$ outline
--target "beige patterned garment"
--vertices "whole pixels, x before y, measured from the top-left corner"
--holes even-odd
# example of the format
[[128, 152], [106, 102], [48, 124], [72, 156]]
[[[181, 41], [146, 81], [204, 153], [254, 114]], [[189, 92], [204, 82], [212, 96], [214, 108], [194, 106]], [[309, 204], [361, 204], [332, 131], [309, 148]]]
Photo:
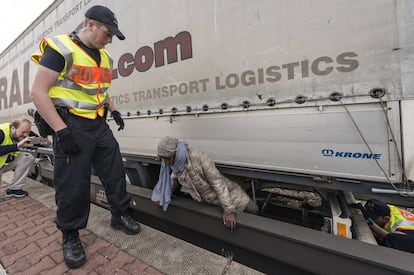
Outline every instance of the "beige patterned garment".
[[182, 175], [183, 171], [178, 172], [177, 175], [172, 175], [172, 180], [173, 188], [175, 187], [177, 178], [180, 184], [184, 177], [191, 180], [191, 185], [196, 188], [197, 192], [205, 202], [212, 204], [219, 205], [224, 209], [224, 214], [228, 214], [238, 212], [243, 212], [249, 202], [250, 198], [242, 188], [236, 183], [222, 175], [216, 167], [214, 162], [204, 153], [190, 148], [187, 145], [188, 153], [185, 168], [187, 175]]

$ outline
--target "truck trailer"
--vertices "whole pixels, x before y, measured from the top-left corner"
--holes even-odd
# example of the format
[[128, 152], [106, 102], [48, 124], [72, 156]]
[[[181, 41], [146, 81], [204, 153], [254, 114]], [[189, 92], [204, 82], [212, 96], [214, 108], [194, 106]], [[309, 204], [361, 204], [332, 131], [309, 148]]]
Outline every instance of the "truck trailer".
[[[0, 122], [8, 122], [15, 118], [28, 117], [26, 109], [35, 107], [28, 96], [37, 67], [29, 58], [35, 53], [42, 38], [70, 32], [81, 28], [86, 10], [95, 4], [106, 5], [118, 15], [119, 27], [126, 37], [124, 41], [115, 39], [106, 47], [114, 62], [111, 87], [108, 93], [126, 123], [122, 132], [110, 118], [108, 122], [120, 145], [131, 185], [151, 189], [157, 181], [160, 161], [156, 153], [157, 143], [165, 136], [173, 136], [188, 141], [191, 146], [208, 154], [224, 174], [240, 178], [249, 184], [249, 194], [253, 196], [264, 189], [278, 187], [306, 190], [314, 189], [358, 193], [364, 195], [383, 196], [391, 202], [412, 204], [414, 172], [414, 113], [414, 2], [407, 0], [286, 1], [278, 0], [234, 0], [222, 1], [182, 0], [166, 1], [124, 0], [116, 3], [108, 0], [56, 0], [0, 54]], [[99, 190], [94, 198], [102, 198]]]
[[26, 115], [27, 108], [33, 107], [29, 97], [29, 91], [37, 66], [30, 61], [30, 55], [37, 51], [41, 38], [74, 31], [82, 25], [85, 11], [93, 4], [109, 5], [119, 17], [120, 28], [128, 38], [124, 41], [114, 40], [107, 48], [114, 61], [113, 82], [109, 94], [126, 121], [125, 131], [114, 131], [123, 151], [140, 156], [156, 156], [156, 145], [161, 138], [168, 135], [189, 141], [191, 145], [209, 154], [216, 162], [230, 166], [313, 176], [322, 179], [344, 179], [405, 185], [414, 178], [413, 125], [410, 119], [413, 111], [413, 22], [411, 18], [413, 7], [412, 1], [344, 1], [337, 3], [321, 0], [316, 3], [305, 1], [293, 1], [289, 3], [281, 1], [127, 1], [117, 4], [106, 1], [54, 1], [0, 56], [0, 118], [3, 122]]

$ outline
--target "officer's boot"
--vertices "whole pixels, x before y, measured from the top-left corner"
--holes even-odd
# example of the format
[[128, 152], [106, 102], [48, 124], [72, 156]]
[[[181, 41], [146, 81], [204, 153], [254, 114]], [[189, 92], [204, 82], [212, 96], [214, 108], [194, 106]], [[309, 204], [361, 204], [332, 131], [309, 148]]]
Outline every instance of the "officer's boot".
[[76, 231], [66, 231], [64, 232], [63, 233], [63, 239], [62, 246], [64, 258], [66, 264], [70, 269], [78, 268], [84, 264], [86, 260], [84, 251], [81, 243], [79, 237], [79, 233]]
[[125, 233], [131, 235], [138, 234], [140, 231], [140, 226], [138, 222], [134, 220], [131, 216], [130, 216], [126, 214], [124, 215], [118, 216], [112, 215], [111, 220], [111, 226], [112, 228], [121, 230]]

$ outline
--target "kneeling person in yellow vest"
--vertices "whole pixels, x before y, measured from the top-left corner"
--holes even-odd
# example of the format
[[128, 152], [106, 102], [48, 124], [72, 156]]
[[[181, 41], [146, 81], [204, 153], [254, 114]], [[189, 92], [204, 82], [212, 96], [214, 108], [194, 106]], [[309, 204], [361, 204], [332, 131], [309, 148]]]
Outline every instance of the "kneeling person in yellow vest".
[[379, 244], [385, 246], [404, 251], [414, 253], [414, 214], [403, 209], [383, 202], [375, 199], [372, 199], [367, 201], [364, 206], [368, 218], [367, 222], [376, 237]]
[[19, 149], [27, 147], [32, 147], [31, 141], [32, 137], [28, 137], [31, 130], [31, 121], [24, 119], [17, 119], [9, 123], [0, 124], [0, 179], [4, 172], [14, 171], [14, 175], [12, 181], [10, 182], [6, 191], [6, 197], [23, 197], [29, 195], [23, 188], [25, 180], [34, 162], [34, 158], [30, 153], [24, 152], [20, 152]]

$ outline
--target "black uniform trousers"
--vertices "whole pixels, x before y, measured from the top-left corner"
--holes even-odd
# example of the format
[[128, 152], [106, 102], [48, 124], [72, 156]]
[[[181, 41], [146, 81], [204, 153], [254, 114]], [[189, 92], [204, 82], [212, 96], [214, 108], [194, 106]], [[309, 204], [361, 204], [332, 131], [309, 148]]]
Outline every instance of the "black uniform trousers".
[[414, 253], [414, 235], [412, 234], [407, 234], [389, 233], [380, 244], [388, 247], [408, 252]]
[[92, 166], [104, 187], [112, 215], [122, 215], [127, 211], [130, 201], [130, 196], [126, 191], [126, 178], [118, 143], [104, 118], [99, 117], [94, 120], [82, 118], [71, 114], [67, 114], [64, 119], [71, 131], [74, 138], [80, 147], [81, 151], [73, 156], [68, 156], [64, 154], [58, 140], [55, 135], [53, 144], [54, 154], [54, 184], [56, 193], [55, 197], [57, 206], [57, 228], [63, 232], [81, 229], [86, 227], [90, 210], [90, 193], [91, 171]]

